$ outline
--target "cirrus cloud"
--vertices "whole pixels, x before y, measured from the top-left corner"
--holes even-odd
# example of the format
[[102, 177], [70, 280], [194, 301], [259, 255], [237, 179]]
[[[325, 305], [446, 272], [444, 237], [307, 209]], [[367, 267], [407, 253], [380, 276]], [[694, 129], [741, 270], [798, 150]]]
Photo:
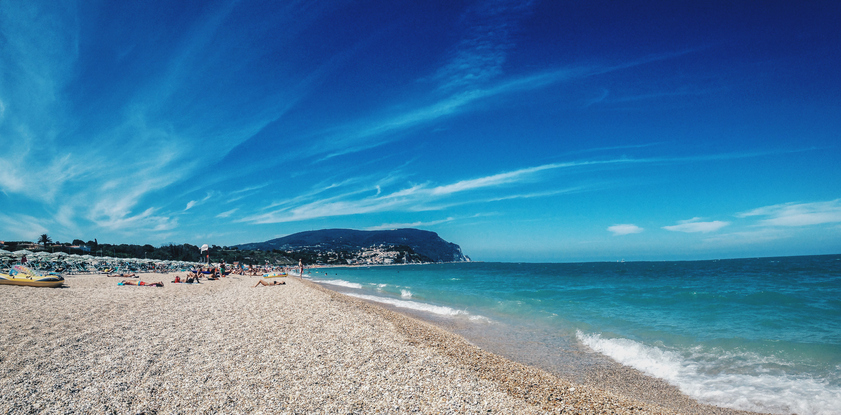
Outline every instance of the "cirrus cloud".
[[829, 201], [806, 203], [789, 203], [767, 206], [755, 209], [750, 211], [737, 214], [736, 216], [742, 218], [746, 217], [763, 216], [767, 218], [759, 222], [760, 225], [769, 226], [797, 227], [831, 223], [837, 223], [841, 222], [841, 199], [837, 199]]
[[716, 231], [730, 224], [730, 222], [722, 221], [701, 221], [701, 218], [696, 217], [688, 220], [679, 221], [677, 225], [664, 226], [663, 229], [671, 231], [690, 233], [707, 233]]

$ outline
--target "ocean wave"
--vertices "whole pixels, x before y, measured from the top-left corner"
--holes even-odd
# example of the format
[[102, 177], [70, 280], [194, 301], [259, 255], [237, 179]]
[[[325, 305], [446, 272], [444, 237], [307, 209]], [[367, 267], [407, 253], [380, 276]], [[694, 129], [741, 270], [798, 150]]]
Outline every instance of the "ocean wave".
[[408, 299], [412, 298], [412, 294], [411, 291], [407, 290], [402, 290], [401, 288], [401, 298]]
[[332, 280], [315, 280], [319, 283], [332, 285], [345, 287], [350, 288], [361, 289], [362, 285], [360, 284], [338, 279]]
[[[735, 409], [769, 413], [811, 415], [824, 415], [837, 414], [837, 408], [841, 408], [841, 388], [814, 378], [757, 370], [749, 374], [715, 370], [705, 371], [704, 368], [717, 364], [716, 360], [726, 359], [730, 360], [735, 356], [722, 354], [717, 356], [711, 353], [700, 355], [696, 352], [688, 358], [678, 352], [646, 345], [629, 339], [619, 338], [602, 338], [600, 334], [584, 334], [579, 330], [575, 335], [581, 342], [595, 351], [608, 356], [621, 364], [635, 368], [647, 374], [664, 380], [675, 386], [688, 395], [702, 402]], [[767, 362], [765, 358], [751, 353], [744, 353], [737, 356], [744, 361], [743, 368], [751, 366], [758, 367]]]
[[439, 306], [415, 301], [401, 300], [385, 297], [376, 296], [352, 293], [347, 293], [347, 295], [358, 298], [370, 301], [387, 304], [400, 308], [404, 308], [419, 311], [432, 313], [438, 315], [447, 316], [468, 315], [467, 311], [459, 310], [444, 306]]

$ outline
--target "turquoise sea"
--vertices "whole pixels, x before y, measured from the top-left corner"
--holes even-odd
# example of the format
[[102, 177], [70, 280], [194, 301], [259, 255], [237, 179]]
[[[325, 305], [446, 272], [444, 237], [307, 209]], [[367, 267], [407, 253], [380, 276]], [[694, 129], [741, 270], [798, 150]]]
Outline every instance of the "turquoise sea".
[[562, 365], [564, 350], [591, 350], [666, 381], [701, 402], [732, 408], [783, 414], [841, 414], [841, 255], [700, 261], [544, 264], [524, 263], [469, 263], [309, 269], [311, 279], [353, 296], [380, 303], [456, 327], [467, 333], [485, 333], [482, 341], [521, 352], [525, 357], [532, 348], [545, 366]]

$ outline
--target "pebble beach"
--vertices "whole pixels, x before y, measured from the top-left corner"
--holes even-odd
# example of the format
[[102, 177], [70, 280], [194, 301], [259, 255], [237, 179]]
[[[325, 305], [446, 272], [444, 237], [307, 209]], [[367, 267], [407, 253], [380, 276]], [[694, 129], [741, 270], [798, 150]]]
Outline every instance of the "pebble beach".
[[[144, 274], [141, 279], [147, 282], [164, 281], [164, 287], [117, 286], [120, 279], [96, 275], [69, 276], [64, 288], [51, 289], [0, 285], [0, 413], [363, 413], [535, 413], [628, 414], [714, 413], [733, 414], [741, 412], [700, 405], [646, 376], [618, 371], [614, 376], [604, 376], [605, 387], [573, 383], [537, 368], [520, 364], [480, 349], [461, 337], [433, 325], [296, 278], [282, 278], [286, 285], [254, 287], [259, 277], [232, 276], [199, 284], [172, 284], [175, 274]], [[668, 391], [654, 397], [633, 392], [660, 388]]]

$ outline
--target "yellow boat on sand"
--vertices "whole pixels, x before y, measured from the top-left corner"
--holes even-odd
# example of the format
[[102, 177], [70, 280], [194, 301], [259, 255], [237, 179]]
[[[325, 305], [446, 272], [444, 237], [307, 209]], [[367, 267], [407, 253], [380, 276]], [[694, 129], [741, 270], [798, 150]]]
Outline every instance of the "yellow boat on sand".
[[0, 284], [29, 286], [40, 287], [58, 287], [64, 284], [64, 279], [62, 276], [53, 274], [43, 275], [38, 274], [26, 266], [20, 265], [14, 265], [8, 274], [4, 274], [0, 273]]
[[273, 272], [269, 273], [263, 274], [263, 278], [270, 278], [287, 277], [288, 274], [285, 272]]

